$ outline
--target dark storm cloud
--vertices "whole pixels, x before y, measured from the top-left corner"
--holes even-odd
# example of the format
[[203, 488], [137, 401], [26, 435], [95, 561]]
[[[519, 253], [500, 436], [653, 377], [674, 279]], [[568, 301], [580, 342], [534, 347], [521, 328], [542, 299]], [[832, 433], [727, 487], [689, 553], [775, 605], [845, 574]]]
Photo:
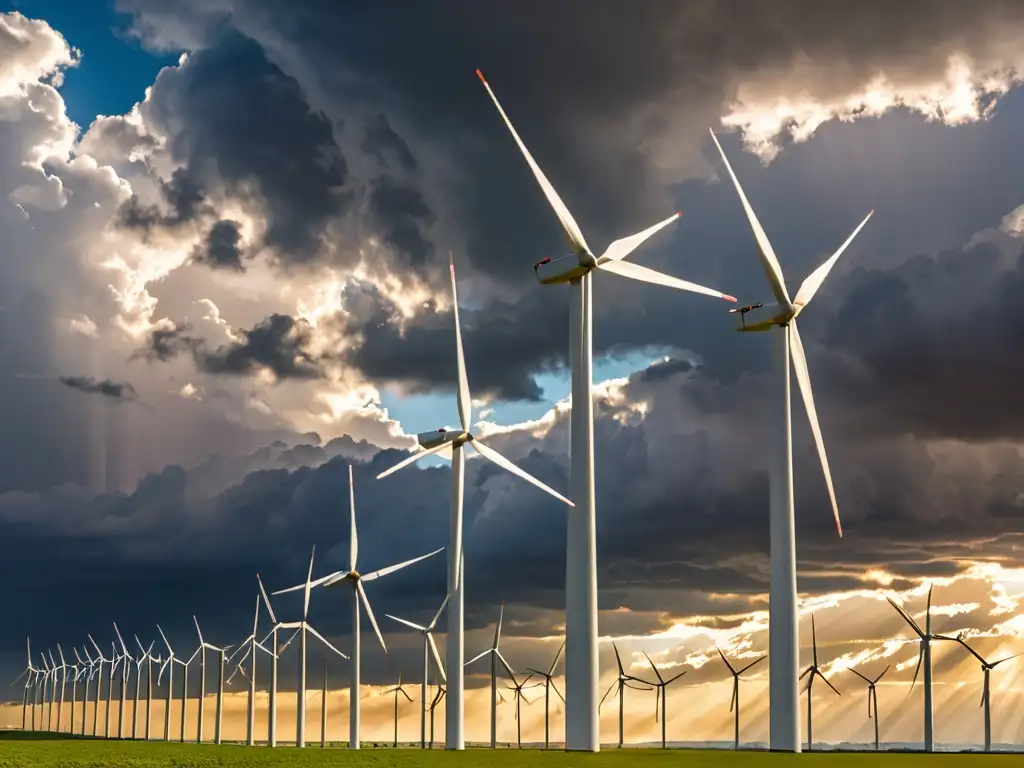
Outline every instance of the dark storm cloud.
[[138, 394], [132, 385], [127, 382], [118, 382], [107, 379], [99, 380], [92, 377], [76, 376], [61, 376], [57, 378], [63, 385], [87, 394], [96, 394], [112, 400], [122, 401], [137, 400]]
[[245, 270], [241, 261], [242, 253], [239, 245], [241, 240], [240, 226], [239, 222], [231, 220], [220, 220], [215, 223], [206, 234], [202, 242], [195, 250], [193, 254], [193, 259], [198, 262], [214, 268], [241, 271]]
[[324, 231], [329, 221], [343, 212], [347, 197], [342, 193], [348, 176], [347, 165], [333, 137], [331, 121], [309, 107], [298, 83], [269, 61], [260, 45], [242, 35], [225, 32], [212, 47], [196, 52], [179, 68], [167, 68], [158, 76], [149, 100], [141, 108], [169, 137], [170, 155], [207, 183], [224, 185], [229, 192], [243, 197], [257, 195], [268, 221], [263, 244], [276, 250], [283, 262], [298, 263], [314, 261], [325, 246]]
[[374, 157], [385, 170], [395, 167], [407, 173], [413, 173], [418, 170], [418, 165], [406, 142], [393, 130], [384, 114], [380, 114], [372, 121], [367, 124], [364, 137], [360, 146], [362, 151]]
[[190, 336], [191, 328], [187, 323], [155, 328], [147, 337], [145, 345], [132, 354], [132, 358], [143, 358], [153, 362], [167, 362], [183, 352], [191, 353], [197, 370], [214, 375], [247, 376], [268, 370], [278, 381], [290, 379], [308, 380], [320, 378], [324, 375], [322, 358], [309, 350], [312, 334], [308, 322], [286, 315], [272, 314], [251, 328], [236, 331], [237, 339], [221, 346], [211, 347], [205, 340]]
[[172, 228], [194, 220], [201, 215], [208, 214], [211, 210], [205, 199], [205, 195], [201, 186], [187, 169], [179, 168], [174, 171], [169, 181], [160, 183], [161, 195], [169, 210], [164, 214], [158, 205], [142, 205], [137, 195], [132, 195], [121, 207], [115, 220], [117, 225], [126, 228], [140, 230], [147, 233], [155, 227]]
[[425, 201], [421, 192], [416, 186], [385, 173], [378, 177], [372, 182], [369, 200], [369, 209], [376, 219], [385, 239], [415, 269], [421, 269], [434, 253], [433, 244], [425, 238], [422, 230], [435, 221], [435, 216]]

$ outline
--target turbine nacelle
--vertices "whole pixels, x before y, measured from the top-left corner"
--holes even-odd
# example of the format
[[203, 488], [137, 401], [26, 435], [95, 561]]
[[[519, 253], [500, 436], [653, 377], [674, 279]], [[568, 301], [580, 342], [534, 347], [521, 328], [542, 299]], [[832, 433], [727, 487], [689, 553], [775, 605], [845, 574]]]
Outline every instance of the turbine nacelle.
[[437, 448], [447, 443], [458, 444], [464, 443], [470, 437], [468, 432], [458, 429], [448, 429], [443, 427], [436, 430], [420, 433], [417, 436], [417, 441], [422, 449], [427, 450]]
[[[794, 318], [799, 312], [799, 308], [776, 303], [764, 304], [760, 302], [754, 304], [729, 310], [730, 314], [740, 314], [741, 326], [738, 330], [750, 332], [770, 330], [774, 326], [784, 325]], [[747, 315], [752, 312], [754, 316], [749, 321]]]
[[343, 583], [349, 581], [358, 582], [360, 578], [360, 574], [356, 571], [353, 570], [342, 574], [339, 574], [323, 583], [324, 588], [338, 587]]
[[597, 260], [589, 253], [584, 252], [556, 258], [546, 258], [534, 264], [535, 274], [540, 284], [544, 285], [563, 284], [582, 277], [597, 266]]

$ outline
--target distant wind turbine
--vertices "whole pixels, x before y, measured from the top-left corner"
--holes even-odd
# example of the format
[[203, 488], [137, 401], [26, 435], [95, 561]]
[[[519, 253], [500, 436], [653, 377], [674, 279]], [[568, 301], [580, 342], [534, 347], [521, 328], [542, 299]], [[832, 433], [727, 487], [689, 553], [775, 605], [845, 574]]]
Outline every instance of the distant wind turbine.
[[421, 687], [421, 749], [426, 747], [426, 729], [427, 699], [429, 687], [429, 676], [430, 654], [432, 653], [438, 671], [444, 677], [444, 667], [432, 634], [450, 598], [446, 595], [441, 605], [431, 621], [427, 626], [422, 626], [386, 613], [385, 616], [420, 632], [423, 637], [423, 677]]
[[[869, 213], [840, 247], [804, 280], [794, 298], [790, 298], [778, 259], [714, 132], [710, 132], [738, 195], [754, 234], [763, 269], [777, 303], [765, 306], [760, 303], [729, 311], [740, 313], [744, 331], [769, 331], [775, 329], [773, 373], [778, 379], [778, 388], [773, 398], [773, 412], [777, 415], [775, 443], [768, 451], [770, 479], [770, 578], [769, 635], [770, 749], [779, 751], [800, 752], [798, 671], [799, 665], [799, 633], [793, 481], [790, 368], [792, 364], [817, 449], [838, 533], [842, 537], [840, 516], [814, 399], [805, 352], [797, 325], [797, 318], [814, 297], [839, 258], [874, 213]], [[746, 313], [764, 307], [765, 318], [749, 326], [745, 324]]]
[[204, 718], [206, 687], [206, 651], [211, 650], [219, 655], [219, 665], [218, 688], [215, 721], [215, 741], [219, 740], [221, 718], [222, 714], [224, 676], [223, 672], [224, 652], [229, 646], [219, 647], [204, 641], [196, 616], [194, 615], [194, 621], [199, 639], [200, 669], [200, 690], [197, 729], [197, 743], [201, 743], [204, 735]]
[[980, 705], [984, 707], [984, 718], [985, 752], [991, 752], [991, 706], [990, 673], [997, 666], [1023, 655], [1022, 653], [1017, 653], [994, 662], [989, 662], [967, 643], [965, 633], [961, 633], [953, 639], [962, 646], [980, 662], [983, 672], [983, 690]]
[[457, 401], [460, 429], [443, 428], [417, 434], [418, 451], [376, 477], [379, 480], [425, 457], [448, 449], [452, 451], [452, 488], [449, 535], [447, 592], [450, 598], [446, 642], [446, 667], [451, 674], [446, 707], [446, 750], [461, 750], [465, 749], [464, 728], [464, 575], [463, 518], [465, 455], [463, 448], [471, 445], [484, 458], [551, 495], [569, 506], [573, 503], [482, 442], [471, 432], [472, 404], [464, 356], [458, 306], [454, 261], [450, 254], [450, 272], [453, 296], [453, 313], [455, 325], [458, 386]]
[[635, 690], [648, 691], [654, 689], [649, 686], [641, 687], [631, 683], [636, 682], [644, 682], [637, 678], [629, 675], [625, 672], [617, 646], [613, 641], [613, 649], [615, 654], [618, 671], [617, 677], [599, 702], [599, 710], [607, 698], [615, 691], [619, 700], [619, 712], [618, 747], [623, 748], [624, 732], [624, 689], [628, 687]]
[[[82, 714], [80, 730], [80, 735], [85, 736], [86, 732], [87, 714], [90, 686], [95, 677], [97, 680], [97, 688], [99, 684], [98, 671], [99, 673], [99, 664], [97, 660], [93, 659], [86, 645], [83, 645], [83, 653], [85, 654], [87, 671], [85, 678], [85, 689], [82, 702]], [[97, 702], [94, 706], [94, 729], [95, 727], [95, 709], [98, 708], [98, 697]]]
[[[352, 590], [352, 659], [350, 683], [350, 709], [349, 749], [360, 749], [360, 683], [361, 661], [360, 601], [365, 608], [368, 617], [383, 650], [387, 654], [387, 647], [362, 584], [398, 571], [443, 551], [439, 548], [427, 554], [362, 575], [357, 569], [359, 549], [355, 510], [354, 485], [352, 468], [349, 464], [350, 508], [350, 538], [349, 569], [331, 573], [312, 581], [312, 558], [307, 583], [274, 592], [274, 595], [305, 589], [307, 610], [310, 589], [315, 587], [338, 588], [348, 583]], [[450, 634], [447, 642], [452, 642]]]
[[27, 642], [27, 663], [26, 667], [16, 680], [15, 678], [15, 683], [23, 677], [25, 678], [22, 708], [22, 731], [27, 730], [29, 719], [28, 709], [29, 695], [31, 691], [32, 697], [32, 730], [35, 731], [35, 681], [37, 672], [32, 662], [30, 638], [26, 638]]
[[932, 633], [930, 612], [933, 588], [930, 584], [927, 595], [925, 622], [925, 626], [923, 630], [903, 607], [886, 594], [886, 599], [890, 604], [918, 636], [920, 641], [918, 660], [908, 697], [912, 691], [923, 664], [924, 672], [923, 684], [924, 688], [924, 724], [923, 728], [924, 748], [925, 752], [934, 752], [933, 723], [933, 686], [932, 663], [932, 639], [949, 639]]
[[[259, 611], [261, 596], [257, 594], [253, 629], [251, 634], [239, 644], [232, 658], [244, 649], [245, 653], [236, 663], [236, 668], [247, 680], [249, 684], [247, 707], [247, 744], [251, 746], [255, 744], [255, 704], [257, 663], [256, 662], [256, 649], [261, 650], [276, 659], [276, 654], [265, 646], [257, 638]], [[251, 673], [247, 675], [242, 665], [251, 655]], [[228, 679], [229, 684], [234, 673]], [[276, 631], [273, 635], [276, 639]]]
[[120, 695], [119, 703], [118, 726], [118, 738], [125, 738], [124, 716], [126, 700], [126, 694], [127, 684], [130, 677], [131, 664], [135, 661], [129, 652], [117, 626], [116, 622], [114, 622], [114, 628], [121, 646], [122, 678], [119, 691]]
[[836, 695], [842, 695], [819, 669], [818, 662], [814, 618], [812, 614], [811, 618], [812, 630], [812, 643], [813, 663], [800, 675], [800, 679], [808, 677], [806, 688], [808, 699], [807, 719], [808, 751], [813, 751], [813, 723], [812, 719], [813, 703], [813, 683], [816, 677], [820, 677]]
[[465, 667], [486, 656], [490, 655], [491, 679], [491, 749], [496, 749], [496, 722], [497, 702], [499, 694], [497, 687], [497, 664], [500, 662], [511, 677], [512, 669], [500, 652], [499, 645], [503, 618], [504, 604], [502, 603], [500, 608], [499, 617], [495, 629], [492, 646], [465, 663]]
[[540, 687], [541, 683], [536, 683], [532, 685], [526, 685], [534, 676], [531, 674], [519, 681], [512, 670], [508, 668], [508, 672], [512, 682], [508, 687], [513, 693], [515, 700], [515, 712], [514, 716], [517, 726], [517, 748], [522, 749], [521, 734], [521, 710], [520, 706], [522, 701], [525, 701], [527, 705], [533, 704], [524, 694], [524, 689]]
[[312, 578], [315, 550], [315, 545], [311, 552], [311, 557], [306, 581], [300, 585], [272, 593], [276, 595], [294, 591], [303, 590], [304, 594], [303, 616], [301, 621], [283, 623], [278, 626], [282, 628], [294, 628], [298, 630], [300, 643], [300, 655], [298, 667], [298, 676], [296, 738], [296, 747], [305, 747], [306, 703], [306, 671], [307, 649], [307, 633], [311, 633], [315, 636], [327, 647], [342, 658], [349, 659], [346, 655], [339, 651], [308, 623], [308, 616], [311, 588], [322, 583], [331, 577], [325, 577], [314, 582]]
[[59, 690], [57, 699], [57, 715], [56, 726], [53, 730], [57, 732], [61, 732], [62, 722], [62, 715], [63, 705], [67, 676], [67, 666], [64, 659], [61, 648], [60, 643], [57, 643], [58, 653], [58, 657], [61, 660], [59, 665], [54, 664], [54, 679], [56, 684], [59, 680]]
[[103, 657], [102, 652], [90, 633], [87, 636], [96, 651], [99, 674], [95, 696], [93, 728], [93, 737], [97, 737], [97, 725], [102, 683], [102, 667], [104, 663], [108, 664], [108, 673], [105, 722], [104, 734], [105, 738], [110, 738], [110, 709], [113, 678], [117, 665], [116, 650], [112, 642], [112, 656], [108, 659]]
[[164, 742], [170, 742], [171, 718], [171, 712], [173, 697], [174, 664], [178, 664], [183, 667], [183, 679], [181, 725], [181, 741], [184, 742], [185, 736], [185, 708], [187, 704], [187, 671], [188, 663], [177, 658], [159, 623], [157, 627], [168, 653], [161, 664], [158, 675], [158, 684], [163, 675], [165, 669], [169, 669], [168, 680], [166, 691], [165, 705]]
[[394, 741], [393, 745], [396, 749], [398, 745], [399, 711], [399, 694], [404, 695], [411, 704], [413, 700], [405, 690], [403, 686], [401, 669], [399, 672], [398, 685], [383, 692], [383, 696], [394, 692]]
[[685, 670], [666, 680], [662, 675], [647, 653], [642, 652], [657, 677], [657, 682], [635, 678], [657, 690], [655, 721], [658, 722], [659, 714], [659, 702], [661, 713], [661, 747], [666, 748], [667, 705], [667, 686], [684, 675], [689, 671]]
[[876, 685], [891, 667], [887, 665], [885, 668], [876, 678], [872, 679], [867, 677], [853, 667], [848, 668], [868, 684], [868, 717], [874, 720], [874, 738], [875, 752], [879, 751], [879, 718]]
[[738, 670], [734, 668], [718, 647], [716, 645], [716, 650], [730, 671], [733, 681], [733, 690], [730, 705], [730, 712], [734, 712], [734, 749], [739, 751], [740, 743], [740, 715], [739, 684], [741, 675], [766, 658], [767, 657], [763, 655]]
[[563, 651], [566, 643], [563, 641], [558, 650], [547, 672], [540, 671], [529, 667], [527, 671], [535, 675], [544, 679], [545, 697], [544, 705], [545, 719], [545, 737], [544, 748], [549, 750], [550, 742], [549, 718], [550, 716], [550, 691], [553, 689], [558, 697], [565, 703], [565, 699], [554, 682], [553, 678], [555, 669]]

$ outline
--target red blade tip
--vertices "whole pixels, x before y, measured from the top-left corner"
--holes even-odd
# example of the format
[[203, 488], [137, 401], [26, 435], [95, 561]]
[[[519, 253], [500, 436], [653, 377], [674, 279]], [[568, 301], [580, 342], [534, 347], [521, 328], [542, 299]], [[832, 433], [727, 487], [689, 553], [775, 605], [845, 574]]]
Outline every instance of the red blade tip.
[[730, 295], [724, 295], [723, 293], [723, 298], [728, 301], [733, 302], [737, 302], [737, 298]]
[[486, 80], [482, 72], [479, 68], [476, 68], [476, 73], [481, 81], [486, 84]]

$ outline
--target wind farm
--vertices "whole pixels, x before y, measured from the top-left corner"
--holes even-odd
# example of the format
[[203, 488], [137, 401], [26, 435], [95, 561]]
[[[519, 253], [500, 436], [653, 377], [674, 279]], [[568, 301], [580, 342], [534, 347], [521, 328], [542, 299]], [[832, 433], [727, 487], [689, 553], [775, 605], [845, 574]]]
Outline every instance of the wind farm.
[[[0, 350], [9, 361], [1, 378], [0, 544], [6, 623], [0, 638], [0, 765], [489, 765], [861, 763], [982, 763], [1024, 752], [1024, 420], [1019, 419], [1019, 336], [1024, 324], [1024, 202], [1016, 175], [1024, 113], [1024, 61], [1013, 53], [1024, 24], [1008, 6], [974, 13], [928, 0], [913, 15], [836, 5], [834, 31], [783, 3], [747, 15], [683, 4], [626, 10], [572, 0], [542, 8], [410, 6], [400, 14], [313, 3], [120, 2], [60, 31], [29, 8], [0, 13], [0, 230]], [[113, 29], [120, 48], [111, 59], [81, 53]]]

